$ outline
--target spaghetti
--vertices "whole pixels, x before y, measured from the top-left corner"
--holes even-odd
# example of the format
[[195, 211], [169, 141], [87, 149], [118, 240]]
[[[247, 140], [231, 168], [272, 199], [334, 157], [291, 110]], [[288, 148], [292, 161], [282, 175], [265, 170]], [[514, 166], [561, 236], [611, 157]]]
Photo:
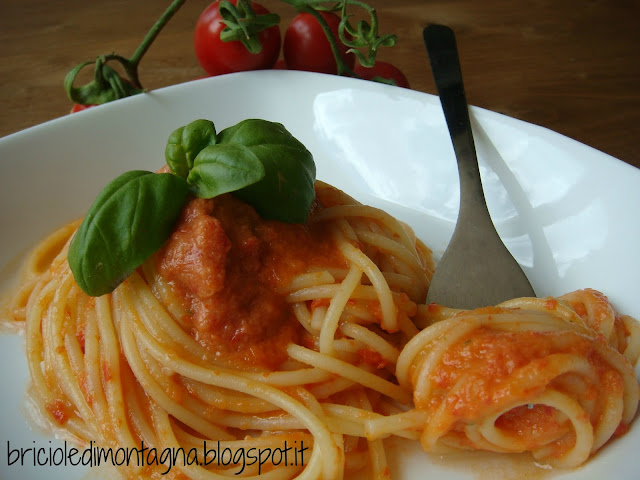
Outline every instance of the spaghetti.
[[632, 365], [636, 363], [640, 352], [640, 334], [638, 323], [630, 317], [617, 314], [607, 299], [599, 292], [588, 289], [574, 292], [555, 299], [519, 298], [494, 307], [467, 311], [457, 311], [431, 305], [425, 317], [430, 325], [408, 343], [397, 362], [397, 375], [400, 385], [414, 388], [414, 421], [421, 423], [421, 442], [424, 450], [472, 449], [499, 452], [531, 452], [537, 461], [560, 467], [576, 467], [585, 461], [611, 438], [625, 433], [636, 412], [640, 391]]
[[[411, 401], [411, 389], [398, 385], [394, 375], [395, 363], [405, 343], [419, 332], [414, 323], [419, 303], [423, 303], [433, 267], [430, 252], [405, 225], [380, 210], [364, 206], [331, 187], [317, 183], [317, 201], [305, 226], [263, 220], [247, 205], [226, 194], [211, 200], [195, 199], [186, 206], [174, 232], [166, 245], [110, 294], [90, 298], [76, 285], [66, 260], [68, 241], [79, 224], [70, 224], [41, 243], [27, 261], [21, 287], [9, 307], [16, 322], [24, 322], [32, 383], [29, 394], [46, 421], [86, 445], [91, 441], [110, 448], [139, 449], [143, 445], [153, 449], [195, 452], [197, 463], [178, 458], [167, 478], [215, 479], [234, 474], [243, 477], [336, 479], [365, 468], [372, 478], [382, 478], [389, 472], [381, 439], [366, 440], [362, 419], [397, 413]], [[272, 457], [267, 465], [257, 461], [240, 464], [239, 452], [255, 448], [274, 451], [293, 444], [310, 446], [308, 456], [286, 466]], [[129, 476], [152, 478], [167, 471], [166, 465], [137, 465], [124, 468]], [[206, 443], [219, 445], [234, 460], [221, 465], [206, 457]], [[414, 431], [399, 434], [417, 439]]]
[[[531, 451], [538, 461], [564, 467], [579, 466], [610, 439], [624, 433], [635, 416], [640, 394], [633, 367], [640, 354], [640, 328], [633, 318], [616, 313], [606, 298], [594, 290], [582, 290], [554, 299], [523, 298], [468, 312], [424, 304], [433, 267], [431, 253], [407, 226], [380, 210], [363, 205], [337, 190], [318, 181], [315, 204], [305, 225], [289, 225], [261, 219], [250, 206], [229, 195], [189, 201], [167, 243], [112, 292], [100, 297], [87, 297], [75, 282], [66, 259], [68, 244], [79, 223], [69, 224], [42, 242], [27, 260], [20, 286], [9, 307], [11, 319], [25, 327], [32, 383], [29, 394], [45, 421], [85, 445], [90, 442], [113, 448], [193, 452], [193, 456], [134, 463], [122, 468], [130, 478], [221, 479], [231, 475], [247, 478], [339, 479], [364, 470], [369, 478], [388, 478], [389, 470], [383, 440], [392, 435], [420, 441], [427, 452], [466, 449], [511, 452]], [[308, 456], [282, 463], [282, 457], [247, 461], [247, 451], [286, 452], [287, 446], [308, 446]], [[218, 451], [229, 452], [222, 465], [209, 456]]]

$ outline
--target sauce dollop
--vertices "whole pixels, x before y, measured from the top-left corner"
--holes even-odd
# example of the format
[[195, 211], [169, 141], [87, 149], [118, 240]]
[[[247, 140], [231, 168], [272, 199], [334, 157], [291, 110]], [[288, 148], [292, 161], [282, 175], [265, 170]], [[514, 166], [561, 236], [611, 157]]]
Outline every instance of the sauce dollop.
[[168, 282], [188, 313], [182, 321], [191, 327], [191, 333], [196, 340], [227, 363], [273, 370], [286, 359], [286, 344], [300, 341], [301, 329], [282, 291], [295, 277], [311, 268], [334, 267], [345, 268], [345, 261], [335, 246], [330, 232], [325, 223], [289, 224], [260, 218], [253, 207], [228, 194], [211, 199], [194, 199], [187, 203], [172, 235], [156, 256], [158, 272]]

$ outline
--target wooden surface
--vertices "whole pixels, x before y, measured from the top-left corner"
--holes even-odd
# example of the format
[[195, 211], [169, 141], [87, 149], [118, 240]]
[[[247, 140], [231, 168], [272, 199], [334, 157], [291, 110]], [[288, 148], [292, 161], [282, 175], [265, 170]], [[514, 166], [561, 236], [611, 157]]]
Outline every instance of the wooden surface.
[[[369, 2], [378, 9], [381, 33], [397, 33], [398, 45], [380, 52], [379, 58], [394, 63], [405, 72], [414, 89], [430, 93], [436, 93], [421, 37], [422, 28], [431, 22], [449, 24], [456, 31], [469, 103], [550, 128], [640, 168], [640, 26], [640, 2], [636, 0], [532, 0], [525, 2], [505, 0], [379, 0]], [[169, 4], [169, 0], [0, 0], [0, 137], [66, 114], [71, 106], [61, 85], [66, 72], [76, 64], [113, 51], [129, 57], [146, 32]], [[187, 81], [203, 75], [192, 49], [192, 30], [198, 15], [208, 4], [208, 0], [188, 0], [151, 47], [140, 67], [141, 81], [146, 88], [153, 89]], [[283, 30], [294, 13], [290, 6], [276, 0], [264, 0], [262, 4], [281, 15]]]

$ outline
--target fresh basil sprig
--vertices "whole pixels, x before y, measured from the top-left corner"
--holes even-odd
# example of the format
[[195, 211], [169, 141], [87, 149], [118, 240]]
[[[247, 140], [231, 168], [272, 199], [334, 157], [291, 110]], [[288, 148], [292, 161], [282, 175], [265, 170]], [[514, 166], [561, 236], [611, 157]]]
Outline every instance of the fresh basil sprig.
[[173, 173], [186, 178], [193, 166], [195, 158], [200, 151], [206, 147], [215, 144], [217, 140], [217, 136], [214, 124], [208, 120], [198, 119], [185, 126], [179, 128], [172, 132], [169, 136], [165, 150], [165, 158], [168, 165]]
[[129, 171], [119, 176], [105, 187], [95, 200], [71, 242], [68, 253], [69, 265], [78, 285], [90, 296], [99, 296], [110, 292], [164, 243], [169, 236], [183, 206], [188, 193], [188, 184], [183, 178], [170, 174], [156, 174], [146, 171]]
[[240, 144], [249, 148], [260, 160], [264, 166], [265, 174], [261, 180], [235, 192], [237, 196], [253, 206], [261, 216], [290, 223], [301, 223], [305, 221], [315, 196], [314, 186], [316, 171], [312, 155], [305, 146], [289, 133], [282, 124], [258, 119], [248, 119], [224, 130], [219, 133], [219, 144]]
[[165, 154], [167, 162], [173, 172], [186, 178], [194, 194], [202, 198], [210, 198], [230, 191], [252, 205], [263, 217], [291, 223], [304, 222], [315, 196], [314, 184], [316, 172], [312, 154], [282, 124], [259, 119], [247, 119], [216, 133], [212, 123], [205, 120], [197, 120], [171, 133]]
[[189, 194], [202, 198], [212, 198], [221, 194], [231, 192], [252, 205], [263, 217], [291, 223], [305, 222], [315, 196], [315, 165], [311, 153], [279, 123], [256, 119], [248, 119], [217, 133], [214, 124], [207, 120], [197, 120], [175, 130], [169, 137], [165, 150], [166, 161], [172, 173], [156, 174], [146, 171], [132, 171], [124, 173], [107, 185], [97, 197], [71, 242], [67, 259], [77, 283], [89, 296], [99, 296], [112, 291], [163, 244], [169, 237]]
[[230, 143], [232, 144], [220, 144], [208, 147], [199, 152], [195, 159], [193, 167], [187, 176], [187, 180], [196, 196], [203, 198], [212, 198], [221, 194], [236, 191], [255, 183], [262, 179], [265, 175], [265, 170], [260, 160], [250, 149], [243, 145]]

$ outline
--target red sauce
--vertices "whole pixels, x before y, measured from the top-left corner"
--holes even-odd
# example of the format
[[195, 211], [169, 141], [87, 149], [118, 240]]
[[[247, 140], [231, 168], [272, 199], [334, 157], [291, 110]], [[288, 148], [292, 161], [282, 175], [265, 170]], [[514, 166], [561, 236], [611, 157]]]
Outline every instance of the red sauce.
[[336, 248], [324, 223], [310, 224], [290, 224], [262, 219], [252, 207], [230, 195], [224, 195], [211, 200], [195, 199], [187, 204], [174, 232], [157, 257], [159, 272], [171, 285], [190, 313], [186, 319], [195, 338], [204, 346], [232, 365], [240, 361], [246, 365], [274, 369], [286, 358], [286, 344], [299, 341], [301, 330], [281, 290], [297, 275], [303, 273], [311, 266], [322, 267], [345, 267], [344, 259]]
[[[596, 383], [587, 385], [580, 394], [584, 399], [596, 402], [592, 422], [596, 421], [602, 406], [599, 391], [621, 393], [624, 387], [621, 375], [596, 353], [594, 342], [604, 341], [569, 332], [539, 332], [531, 331], [509, 332], [481, 328], [448, 349], [438, 366], [434, 370], [430, 378], [435, 389], [429, 398], [416, 397], [416, 407], [430, 410], [438, 408], [444, 401], [448, 412], [454, 422], [453, 430], [467, 423], [481, 418], [486, 411], [500, 408], [514, 401], [525, 401], [549, 386], [561, 391], [566, 388], [559, 377], [549, 384], [531, 385], [527, 382], [514, 381], [516, 372], [523, 367], [538, 369], [545, 367], [549, 355], [556, 353], [574, 354], [588, 360], [599, 378]], [[574, 443], [568, 435], [572, 430], [564, 417], [552, 413], [554, 409], [541, 405], [526, 405], [509, 410], [497, 420], [496, 425], [513, 435], [527, 441], [531, 449], [554, 441], [559, 454]], [[463, 374], [465, 378], [463, 385], [457, 384]], [[565, 389], [573, 397], [577, 393]]]
[[328, 298], [319, 298], [311, 301], [310, 306], [310, 308], [312, 311], [318, 308], [323, 307], [329, 307], [330, 303], [330, 299]]
[[586, 289], [581, 291], [582, 295], [578, 295], [577, 298], [569, 301], [570, 305], [576, 312], [589, 326], [597, 331], [600, 331], [602, 322], [607, 320], [612, 312], [612, 308], [606, 296], [600, 292], [592, 289]]
[[[536, 359], [543, 360], [554, 351], [552, 337], [545, 333], [526, 331], [514, 333], [493, 331], [482, 327], [470, 337], [450, 348], [445, 354], [439, 366], [435, 369], [432, 379], [438, 387], [447, 390], [455, 385], [462, 374], [468, 375], [465, 386], [447, 398], [454, 416], [470, 419], [481, 413], [487, 406], [500, 404], [504, 399], [504, 395], [516, 393], [502, 389], [512, 373]], [[581, 354], [586, 354], [589, 349], [589, 342], [585, 340], [574, 345], [574, 349], [579, 349]]]
[[369, 348], [364, 348], [357, 351], [359, 359], [364, 363], [372, 366], [378, 369], [384, 369], [390, 363], [378, 352]]
[[613, 435], [615, 437], [619, 437], [624, 435], [629, 431], [630, 427], [628, 424], [620, 423], [616, 429]]
[[496, 422], [496, 426], [501, 429], [507, 431], [513, 436], [527, 442], [524, 448], [528, 450], [536, 449], [562, 438], [566, 434], [571, 432], [571, 425], [568, 419], [564, 418], [559, 418], [554, 408], [544, 405], [529, 405], [515, 408], [500, 416]]
[[64, 425], [68, 421], [70, 416], [68, 411], [69, 407], [60, 399], [56, 399], [48, 403], [45, 407], [46, 409], [60, 425]]

